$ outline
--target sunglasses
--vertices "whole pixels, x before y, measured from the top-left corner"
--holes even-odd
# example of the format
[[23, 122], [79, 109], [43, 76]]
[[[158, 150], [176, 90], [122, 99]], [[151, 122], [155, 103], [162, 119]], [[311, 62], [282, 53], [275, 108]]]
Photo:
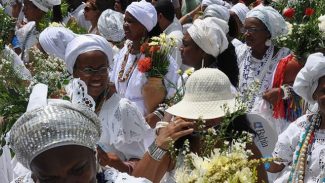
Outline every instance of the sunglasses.
[[98, 9], [94, 7], [90, 7], [86, 6], [84, 9], [85, 12], [88, 12], [92, 10], [94, 11]]

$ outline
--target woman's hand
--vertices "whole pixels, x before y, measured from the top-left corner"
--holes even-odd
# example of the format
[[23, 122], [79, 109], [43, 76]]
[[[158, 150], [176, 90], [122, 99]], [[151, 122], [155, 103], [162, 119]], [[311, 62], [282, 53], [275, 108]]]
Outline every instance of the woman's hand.
[[107, 153], [104, 151], [99, 147], [97, 147], [97, 153], [99, 164], [102, 166], [108, 166], [106, 165], [113, 167], [115, 163], [120, 161], [121, 162], [122, 162], [118, 156], [114, 153]]
[[267, 101], [274, 106], [275, 104], [276, 106], [277, 101], [281, 99], [282, 99], [283, 95], [283, 92], [281, 88], [273, 88], [268, 90], [262, 95], [263, 99]]
[[166, 128], [162, 128], [159, 130], [159, 134], [156, 138], [156, 145], [160, 148], [166, 150], [168, 150], [169, 145], [171, 141], [175, 141], [184, 136], [191, 134], [194, 130], [194, 123], [192, 122], [188, 122], [182, 119], [183, 118], [176, 117], [174, 121], [169, 123]]

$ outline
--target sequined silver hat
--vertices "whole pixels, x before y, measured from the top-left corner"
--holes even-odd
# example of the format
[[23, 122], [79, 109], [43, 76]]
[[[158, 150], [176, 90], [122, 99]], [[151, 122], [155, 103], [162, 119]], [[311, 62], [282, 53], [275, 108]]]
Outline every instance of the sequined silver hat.
[[90, 110], [87, 107], [69, 103], [70, 102], [52, 102], [46, 106], [27, 112], [19, 118], [12, 128], [10, 134], [10, 143], [12, 148], [16, 154], [17, 160], [22, 163], [25, 167], [29, 168], [32, 160], [43, 152], [56, 147], [67, 145], [78, 145], [87, 147], [95, 150], [95, 144], [99, 139], [101, 130], [100, 127], [100, 122], [95, 113]]

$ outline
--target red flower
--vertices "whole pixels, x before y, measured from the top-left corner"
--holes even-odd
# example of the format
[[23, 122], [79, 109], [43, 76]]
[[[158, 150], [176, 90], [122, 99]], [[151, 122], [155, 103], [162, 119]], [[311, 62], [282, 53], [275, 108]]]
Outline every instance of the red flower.
[[151, 58], [147, 57], [144, 58], [140, 60], [139, 59], [138, 66], [138, 70], [143, 73], [147, 72], [151, 69], [152, 65], [152, 63]]
[[285, 16], [287, 18], [292, 18], [293, 17], [295, 13], [295, 9], [293, 8], [287, 8], [283, 10], [283, 16]]
[[156, 51], [160, 50], [160, 46], [156, 45], [157, 46], [151, 46], [149, 52], [152, 53], [156, 52]]
[[149, 48], [149, 44], [147, 43], [145, 43], [141, 45], [140, 50], [141, 53], [146, 53], [147, 49]]
[[315, 12], [316, 11], [312, 8], [306, 8], [305, 11], [305, 15], [308, 16], [312, 16]]

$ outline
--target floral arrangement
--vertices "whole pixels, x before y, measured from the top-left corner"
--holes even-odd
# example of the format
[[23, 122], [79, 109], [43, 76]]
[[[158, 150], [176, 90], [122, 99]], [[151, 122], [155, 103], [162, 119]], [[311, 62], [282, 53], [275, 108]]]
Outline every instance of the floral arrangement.
[[[211, 182], [226, 183], [253, 183], [257, 182], [257, 166], [265, 161], [261, 159], [257, 160], [255, 159], [249, 160], [249, 158], [252, 154], [251, 150], [246, 150], [246, 142], [238, 141], [233, 141], [230, 145], [230, 150], [215, 149], [211, 155], [207, 157], [201, 157], [196, 154], [192, 153], [187, 156], [185, 162], [184, 166], [177, 169], [175, 174], [176, 182], [181, 183], [207, 183]], [[224, 146], [229, 146], [229, 142], [225, 142]]]
[[[31, 73], [32, 77], [22, 77], [19, 69], [14, 64], [14, 56], [12, 53], [3, 51], [0, 54], [0, 72], [2, 73], [0, 76], [0, 115], [3, 119], [0, 125], [0, 136], [1, 148], [6, 144], [5, 135], [10, 131], [11, 127], [15, 122], [26, 110], [30, 93], [33, 86], [38, 83], [42, 83], [48, 85], [48, 95], [52, 98], [61, 98], [66, 99], [65, 93], [63, 89], [64, 85], [68, 84], [68, 72], [67, 72], [63, 61], [55, 57], [48, 56], [40, 51], [36, 48], [32, 48], [30, 51], [30, 62], [26, 66]], [[2, 150], [0, 147], [0, 156]], [[23, 64], [21, 67], [25, 67]]]
[[173, 37], [169, 37], [164, 33], [157, 37], [153, 37], [149, 43], [146, 43], [142, 44], [140, 49], [141, 53], [145, 54], [145, 57], [142, 59], [140, 59], [137, 66], [139, 71], [143, 73], [146, 73], [147, 77], [163, 77], [167, 74], [169, 65], [169, 55], [176, 44], [175, 40]]
[[319, 22], [323, 20], [322, 15], [325, 11], [325, 2], [322, 0], [307, 1], [299, 0], [284, 0], [282, 1], [273, 2], [273, 6], [280, 12], [281, 12], [287, 21], [289, 31], [288, 35], [280, 37], [277, 41], [278, 45], [281, 46], [290, 48], [294, 53], [298, 60], [304, 62], [307, 57], [312, 53], [319, 51], [324, 48], [324, 39], [325, 41], [324, 32], [324, 24]]
[[[4, 9], [0, 8], [0, 49], [3, 49], [5, 44], [7, 44], [8, 40], [8, 38], [10, 38], [12, 37], [14, 33], [15, 27], [15, 19], [8, 15], [4, 12]], [[12, 36], [10, 36], [11, 34]]]

